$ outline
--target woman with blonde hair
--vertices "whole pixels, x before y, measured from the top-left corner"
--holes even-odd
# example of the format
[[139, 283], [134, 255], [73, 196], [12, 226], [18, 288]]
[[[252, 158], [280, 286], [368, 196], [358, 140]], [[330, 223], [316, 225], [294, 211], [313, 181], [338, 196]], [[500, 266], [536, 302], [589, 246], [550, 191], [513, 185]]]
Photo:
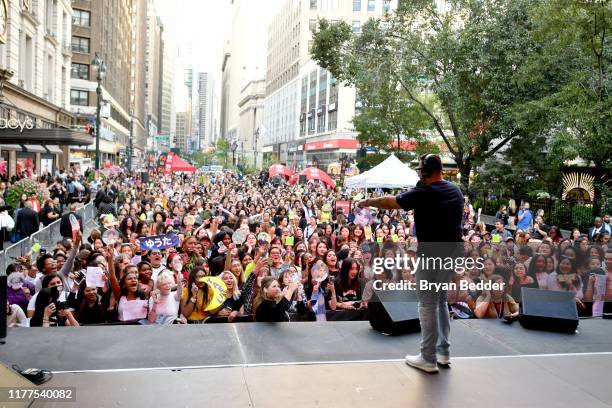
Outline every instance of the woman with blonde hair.
[[290, 307], [290, 300], [298, 287], [297, 282], [292, 282], [285, 291], [284, 295], [276, 278], [269, 276], [263, 278], [261, 284], [261, 289], [254, 303], [254, 320], [260, 322], [280, 322], [288, 320], [287, 313]]
[[234, 273], [226, 270], [219, 275], [219, 277], [225, 284], [227, 288], [225, 294], [226, 300], [221, 309], [217, 312], [217, 316], [227, 316], [229, 322], [232, 322], [239, 314], [244, 301], [244, 296], [242, 296], [238, 286], [238, 281]]

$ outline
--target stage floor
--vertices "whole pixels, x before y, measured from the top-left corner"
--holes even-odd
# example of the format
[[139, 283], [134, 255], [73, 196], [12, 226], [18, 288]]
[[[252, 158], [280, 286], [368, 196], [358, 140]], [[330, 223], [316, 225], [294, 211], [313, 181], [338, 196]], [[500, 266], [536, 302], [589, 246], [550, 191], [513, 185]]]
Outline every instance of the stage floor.
[[77, 329], [10, 329], [6, 345], [0, 346], [0, 361], [9, 366], [15, 363], [24, 368], [35, 367], [54, 370], [54, 378], [46, 387], [75, 386], [78, 403], [51, 403], [35, 402], [33, 406], [135, 407], [140, 406], [276, 407], [288, 404], [292, 407], [373, 407], [475, 407], [612, 407], [612, 388], [608, 386], [612, 355], [612, 321], [599, 319], [581, 320], [578, 333], [572, 335], [525, 330], [516, 323], [510, 326], [493, 320], [453, 321], [451, 328], [452, 368], [431, 376], [404, 365], [403, 355], [418, 352], [419, 334], [391, 337], [374, 332], [366, 322], [288, 323], [274, 324], [252, 323], [153, 327], [147, 326], [84, 327]]

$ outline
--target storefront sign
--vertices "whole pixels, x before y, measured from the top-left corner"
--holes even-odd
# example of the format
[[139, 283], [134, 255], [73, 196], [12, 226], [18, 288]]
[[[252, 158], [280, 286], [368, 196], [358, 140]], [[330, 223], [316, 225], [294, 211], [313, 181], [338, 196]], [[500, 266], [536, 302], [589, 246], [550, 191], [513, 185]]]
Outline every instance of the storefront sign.
[[318, 142], [306, 143], [305, 148], [306, 151], [311, 151], [331, 149], [341, 148], [348, 149], [358, 149], [359, 145], [358, 141], [353, 139], [333, 139], [335, 140], [322, 141]]
[[27, 116], [25, 119], [21, 119], [13, 118], [10, 119], [0, 118], [0, 129], [5, 129], [18, 130], [23, 133], [24, 129], [30, 130], [33, 129], [35, 125], [33, 120]]

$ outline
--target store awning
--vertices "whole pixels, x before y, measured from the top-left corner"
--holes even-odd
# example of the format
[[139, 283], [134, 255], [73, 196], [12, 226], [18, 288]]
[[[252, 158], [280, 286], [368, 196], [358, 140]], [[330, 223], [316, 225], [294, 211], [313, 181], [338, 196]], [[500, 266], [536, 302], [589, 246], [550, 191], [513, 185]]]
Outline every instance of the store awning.
[[59, 146], [55, 145], [49, 145], [45, 146], [41, 145], [9, 144], [0, 144], [0, 150], [36, 153], [47, 154], [63, 154], [63, 152]]
[[94, 143], [95, 139], [90, 135], [81, 130], [70, 129], [66, 128], [38, 128], [34, 129], [25, 129], [22, 131], [19, 129], [3, 129], [0, 133], [0, 142], [6, 142], [13, 143], [17, 140], [30, 144], [42, 144], [46, 145], [50, 144], [61, 145], [90, 145]]
[[47, 153], [47, 151], [43, 146], [39, 145], [23, 145], [25, 149], [27, 152], [36, 153]]
[[0, 145], [0, 150], [19, 151], [23, 151], [23, 147], [21, 145], [9, 144], [4, 144]]
[[44, 146], [48, 151], [51, 154], [63, 154], [63, 152], [59, 146], [55, 145], [48, 145]]

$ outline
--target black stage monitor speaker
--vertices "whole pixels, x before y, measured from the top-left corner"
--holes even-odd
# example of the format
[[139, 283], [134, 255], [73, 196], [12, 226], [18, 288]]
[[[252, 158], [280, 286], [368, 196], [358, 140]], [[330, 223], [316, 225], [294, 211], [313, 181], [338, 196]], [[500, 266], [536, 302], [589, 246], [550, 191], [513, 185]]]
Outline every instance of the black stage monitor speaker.
[[416, 291], [406, 290], [378, 291], [375, 290], [372, 298], [368, 304], [368, 317], [372, 328], [385, 334], [394, 335], [418, 332], [420, 331], [420, 325], [416, 295]]
[[298, 179], [299, 184], [306, 184], [307, 182], [307, 180], [306, 175], [299, 175], [299, 181]]
[[523, 287], [521, 292], [522, 302], [522, 308], [519, 321], [522, 326], [529, 329], [543, 330], [559, 332], [571, 333], [575, 332], [579, 322], [577, 308], [574, 294], [570, 292], [548, 290]]
[[[0, 271], [0, 305], [2, 309], [0, 312], [0, 344], [3, 344], [7, 335], [7, 317], [6, 313], [7, 295], [7, 276], [4, 271]], [[7, 256], [6, 254], [1, 256]]]

